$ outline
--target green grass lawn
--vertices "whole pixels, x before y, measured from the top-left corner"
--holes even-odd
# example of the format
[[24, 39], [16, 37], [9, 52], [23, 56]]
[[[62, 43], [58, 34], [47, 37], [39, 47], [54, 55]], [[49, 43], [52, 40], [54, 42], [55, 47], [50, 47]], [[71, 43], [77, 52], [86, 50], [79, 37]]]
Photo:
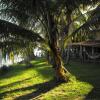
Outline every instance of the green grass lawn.
[[77, 81], [66, 83], [59, 83], [54, 80], [53, 81], [54, 73], [51, 66], [47, 64], [48, 63], [44, 60], [36, 59], [38, 60], [31, 61], [31, 62], [33, 66], [30, 68], [29, 68], [24, 64], [17, 64], [10, 67], [9, 71], [2, 74], [0, 74], [0, 100], [40, 100], [100, 100], [100, 85], [99, 87], [100, 81], [100, 64], [83, 64], [76, 62], [71, 62], [67, 65], [66, 66], [69, 71], [74, 75], [76, 76], [77, 80]]

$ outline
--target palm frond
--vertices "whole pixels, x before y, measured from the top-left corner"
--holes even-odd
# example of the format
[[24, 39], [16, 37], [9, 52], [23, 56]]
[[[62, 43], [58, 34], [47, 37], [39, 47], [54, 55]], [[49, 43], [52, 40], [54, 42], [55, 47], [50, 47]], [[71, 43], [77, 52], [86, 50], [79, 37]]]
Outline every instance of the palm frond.
[[6, 21], [4, 20], [0, 20], [0, 37], [5, 36], [9, 36], [10, 35], [15, 36], [19, 36], [23, 38], [34, 42], [35, 41], [43, 41], [44, 39], [40, 36], [38, 35], [40, 34], [38, 34], [26, 29], [14, 24]]
[[99, 14], [100, 10], [100, 5], [98, 5], [96, 9], [92, 11], [90, 17], [89, 18], [85, 23], [75, 30], [74, 31], [74, 32], [70, 34], [70, 35], [65, 37], [64, 42], [64, 47], [66, 47], [68, 39], [72, 37], [73, 35], [73, 37], [78, 33], [82, 33], [83, 32], [84, 34], [84, 31], [87, 35], [89, 33], [98, 32], [99, 31], [100, 33], [100, 12]]

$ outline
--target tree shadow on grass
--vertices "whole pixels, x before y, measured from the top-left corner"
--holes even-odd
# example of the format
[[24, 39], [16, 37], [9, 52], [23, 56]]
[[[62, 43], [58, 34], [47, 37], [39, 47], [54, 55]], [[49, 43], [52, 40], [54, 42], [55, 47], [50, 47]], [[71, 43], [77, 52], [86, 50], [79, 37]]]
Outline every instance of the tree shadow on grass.
[[100, 86], [99, 88], [95, 87], [94, 87], [90, 93], [86, 96], [85, 100], [100, 100]]
[[86, 100], [100, 100], [100, 77], [99, 79], [91, 80], [86, 81], [88, 80], [85, 81], [89, 83], [93, 86], [93, 88], [88, 94], [85, 99]]
[[90, 92], [90, 93], [87, 94], [85, 100], [100, 100], [100, 64], [86, 63], [83, 64], [78, 62], [79, 63], [75, 62], [74, 63], [73, 65], [72, 62], [67, 66], [67, 68], [71, 73], [75, 75], [78, 80], [89, 83], [90, 84], [94, 87], [93, 88]]
[[0, 94], [0, 99], [3, 99], [3, 95], [4, 96], [7, 94], [20, 91], [25, 91], [34, 89], [36, 90], [31, 93], [24, 95], [18, 97], [13, 100], [29, 100], [33, 98], [35, 98], [39, 96], [43, 93], [45, 93], [53, 89], [62, 83], [63, 82], [58, 82], [54, 79], [53, 79], [49, 81], [44, 83], [40, 83], [32, 86], [22, 88], [13, 90], [11, 91], [7, 91], [3, 93]]
[[60, 82], [55, 81], [57, 80], [50, 80], [50, 81], [43, 83], [37, 84], [32, 87], [35, 87], [36, 89], [37, 90], [33, 92], [26, 95], [21, 96], [15, 99], [16, 100], [29, 100], [33, 98], [35, 98], [41, 95], [42, 94], [47, 92], [53, 89], [62, 83]]
[[8, 88], [16, 85], [29, 80], [33, 77], [29, 78], [28, 78], [18, 81], [17, 81], [13, 83], [8, 84], [6, 85], [0, 86], [0, 90], [3, 90], [4, 88]]

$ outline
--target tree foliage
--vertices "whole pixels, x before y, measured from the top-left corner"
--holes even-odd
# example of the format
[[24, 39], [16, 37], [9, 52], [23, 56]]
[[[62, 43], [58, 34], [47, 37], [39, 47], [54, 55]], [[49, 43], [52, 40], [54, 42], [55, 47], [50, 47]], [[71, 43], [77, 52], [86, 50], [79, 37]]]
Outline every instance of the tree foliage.
[[[20, 48], [24, 46], [21, 45], [25, 45], [27, 48], [27, 44], [29, 45], [30, 43], [39, 42], [45, 43], [45, 48], [47, 44], [49, 46], [49, 50], [51, 50], [54, 59], [54, 63], [53, 66], [56, 73], [57, 78], [60, 79], [68, 81], [69, 73], [64, 67], [63, 64], [61, 56], [61, 49], [65, 47], [64, 46], [66, 47], [67, 41], [69, 39], [73, 36], [74, 36], [78, 33], [88, 33], [98, 31], [100, 30], [100, 23], [99, 25], [100, 19], [100, 4], [99, 0], [0, 0], [0, 8], [1, 6], [0, 13], [1, 17], [0, 24], [0, 29], [1, 27], [0, 34], [0, 39], [1, 39], [0, 43], [4, 46], [6, 43], [8, 48], [10, 46], [10, 42], [14, 42], [15, 45], [19, 46], [20, 43]], [[84, 15], [82, 12], [82, 11], [87, 11]], [[80, 25], [76, 24], [76, 22], [80, 22]]]

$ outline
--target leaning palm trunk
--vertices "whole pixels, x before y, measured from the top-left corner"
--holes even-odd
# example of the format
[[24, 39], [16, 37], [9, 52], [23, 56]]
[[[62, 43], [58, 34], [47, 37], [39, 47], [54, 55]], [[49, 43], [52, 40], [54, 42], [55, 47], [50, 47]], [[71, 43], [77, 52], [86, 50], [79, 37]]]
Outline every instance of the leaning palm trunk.
[[70, 74], [65, 67], [64, 68], [63, 62], [61, 58], [61, 54], [59, 49], [60, 49], [57, 45], [57, 34], [55, 33], [57, 33], [53, 19], [52, 14], [51, 16], [48, 10], [47, 15], [48, 22], [49, 32], [49, 45], [51, 49], [53, 56], [54, 60], [53, 67], [54, 68], [56, 77], [58, 81], [68, 81], [69, 80], [69, 76]]
[[61, 58], [60, 51], [58, 49], [56, 42], [52, 40], [52, 44], [51, 42], [50, 47], [52, 51], [54, 59], [53, 67], [55, 71], [55, 74], [58, 81], [68, 81], [69, 80], [69, 76], [70, 74], [65, 67], [64, 68], [63, 62]]

